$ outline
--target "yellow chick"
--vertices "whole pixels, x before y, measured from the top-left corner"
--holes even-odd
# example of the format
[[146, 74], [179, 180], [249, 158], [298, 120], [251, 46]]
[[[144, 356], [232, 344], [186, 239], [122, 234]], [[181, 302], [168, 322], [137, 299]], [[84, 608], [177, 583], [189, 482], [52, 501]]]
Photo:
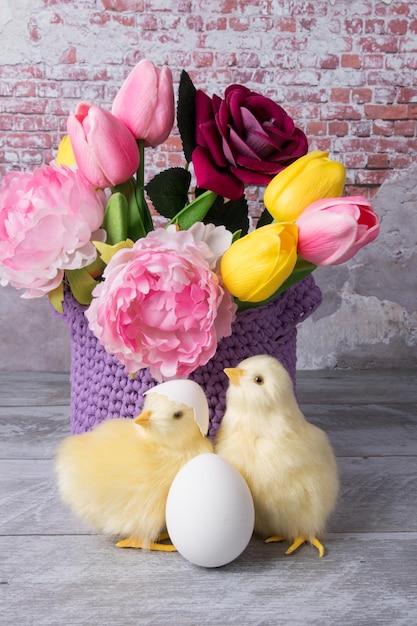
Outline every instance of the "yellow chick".
[[[56, 468], [59, 491], [64, 502], [83, 520], [97, 531], [127, 538], [117, 543], [119, 547], [143, 548], [168, 551], [176, 550], [174, 546], [157, 542], [166, 538], [165, 511], [167, 497], [172, 481], [182, 466], [194, 456], [213, 451], [212, 443], [206, 436], [208, 428], [208, 405], [201, 387], [192, 381], [181, 380], [164, 383], [147, 392], [142, 413], [135, 419], [108, 419], [89, 432], [68, 437], [62, 442], [57, 451]], [[191, 391], [191, 402], [187, 399], [190, 394], [172, 393], [179, 381], [181, 389]], [[184, 403], [171, 399], [177, 395], [186, 397]]]
[[291, 378], [279, 361], [267, 355], [258, 355], [245, 359], [235, 368], [228, 368], [224, 370], [231, 381], [226, 396], [226, 411], [214, 441], [215, 452], [224, 457], [238, 469], [246, 480], [252, 493], [255, 507], [255, 532], [265, 538], [267, 542], [288, 540], [292, 543], [285, 554], [291, 554], [305, 542], [309, 542], [317, 548], [321, 557], [326, 552], [319, 538], [324, 532], [327, 519], [335, 506], [339, 488], [338, 470], [332, 448], [325, 433], [317, 427], [307, 422], [299, 408], [295, 397]]

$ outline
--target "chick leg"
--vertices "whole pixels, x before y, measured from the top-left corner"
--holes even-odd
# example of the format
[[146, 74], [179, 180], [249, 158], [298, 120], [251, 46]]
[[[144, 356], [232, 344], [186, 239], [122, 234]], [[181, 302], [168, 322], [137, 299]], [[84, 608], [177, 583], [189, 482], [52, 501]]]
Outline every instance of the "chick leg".
[[281, 536], [272, 536], [266, 539], [265, 538], [265, 543], [280, 542], [284, 541], [285, 539], [285, 537]]
[[[126, 548], [149, 549], [149, 550], [160, 551], [172, 552], [177, 550], [173, 544], [165, 544], [154, 542], [148, 543], [144, 546], [144, 542], [136, 537], [132, 536], [128, 538], [115, 543], [117, 547]], [[158, 541], [163, 540], [169, 538], [167, 534], [165, 533], [158, 537]]]
[[325, 549], [321, 542], [315, 537], [311, 538], [302, 536], [298, 536], [287, 550], [285, 554], [290, 555], [299, 548], [304, 542], [309, 542], [317, 549], [319, 553], [319, 557], [323, 557], [325, 553]]

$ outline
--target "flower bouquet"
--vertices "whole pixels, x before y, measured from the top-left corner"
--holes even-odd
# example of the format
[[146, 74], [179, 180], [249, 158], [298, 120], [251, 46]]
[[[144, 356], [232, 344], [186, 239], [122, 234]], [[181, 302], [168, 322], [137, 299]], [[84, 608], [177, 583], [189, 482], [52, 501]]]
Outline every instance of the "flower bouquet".
[[[319, 265], [343, 263], [378, 235], [379, 223], [370, 203], [363, 197], [342, 197], [346, 169], [323, 152], [309, 151], [307, 138], [281, 106], [241, 85], [230, 85], [222, 98], [197, 90], [185, 70], [180, 77], [176, 118], [185, 156], [185, 167], [168, 168], [145, 182], [146, 152], [166, 141], [174, 125], [175, 109], [172, 73], [167, 66], [157, 69], [151, 61], [143, 60], [133, 69], [115, 97], [111, 111], [83, 101], [67, 119], [68, 135], [61, 141], [55, 161], [29, 172], [11, 171], [4, 176], [0, 190], [0, 283], [24, 290], [22, 298], [48, 296], [54, 308], [68, 323], [72, 341], [72, 431], [84, 432], [106, 417], [134, 416], [140, 411], [145, 390], [163, 380], [188, 377], [203, 385], [211, 411], [211, 432], [213, 436], [224, 411], [225, 377], [222, 370], [255, 353], [269, 353], [283, 361], [294, 380], [296, 325], [318, 307], [322, 296], [310, 274]], [[246, 191], [248, 185], [265, 186], [264, 210], [255, 228], [251, 228]]]

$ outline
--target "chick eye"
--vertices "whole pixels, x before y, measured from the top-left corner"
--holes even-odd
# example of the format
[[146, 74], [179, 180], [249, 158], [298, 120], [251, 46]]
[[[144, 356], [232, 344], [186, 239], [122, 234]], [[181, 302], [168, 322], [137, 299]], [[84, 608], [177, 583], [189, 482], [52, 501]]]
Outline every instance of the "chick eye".
[[259, 385], [263, 385], [264, 383], [264, 378], [262, 376], [258, 375], [257, 374], [254, 378], [254, 382]]
[[173, 414], [173, 418], [176, 419], [181, 419], [179, 418], [183, 417], [183, 411], [177, 411]]

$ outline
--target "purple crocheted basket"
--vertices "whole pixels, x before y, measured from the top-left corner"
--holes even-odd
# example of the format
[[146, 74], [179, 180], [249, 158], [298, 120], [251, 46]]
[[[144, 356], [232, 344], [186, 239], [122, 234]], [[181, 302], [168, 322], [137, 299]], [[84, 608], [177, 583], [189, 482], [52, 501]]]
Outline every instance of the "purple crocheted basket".
[[[220, 341], [215, 355], [207, 364], [196, 369], [189, 377], [202, 386], [206, 394], [210, 410], [210, 426], [209, 435], [213, 437], [220, 423], [225, 407], [225, 396], [228, 380], [223, 371], [224, 367], [234, 367], [243, 359], [256, 354], [269, 354], [279, 359], [287, 369], [295, 383], [296, 361], [296, 325], [308, 317], [321, 303], [321, 290], [316, 286], [313, 277], [309, 276], [288, 290], [268, 305], [239, 312], [233, 326], [233, 333]], [[71, 343], [71, 433], [80, 433], [90, 430], [106, 418], [121, 417], [135, 417], [140, 413], [143, 403], [143, 394], [158, 383], [150, 376], [148, 369], [140, 370], [134, 378], [129, 377], [123, 365], [113, 356], [108, 354], [89, 329], [84, 312], [86, 308], [75, 301], [71, 294], [67, 292], [64, 303], [64, 318], [69, 328]]]

